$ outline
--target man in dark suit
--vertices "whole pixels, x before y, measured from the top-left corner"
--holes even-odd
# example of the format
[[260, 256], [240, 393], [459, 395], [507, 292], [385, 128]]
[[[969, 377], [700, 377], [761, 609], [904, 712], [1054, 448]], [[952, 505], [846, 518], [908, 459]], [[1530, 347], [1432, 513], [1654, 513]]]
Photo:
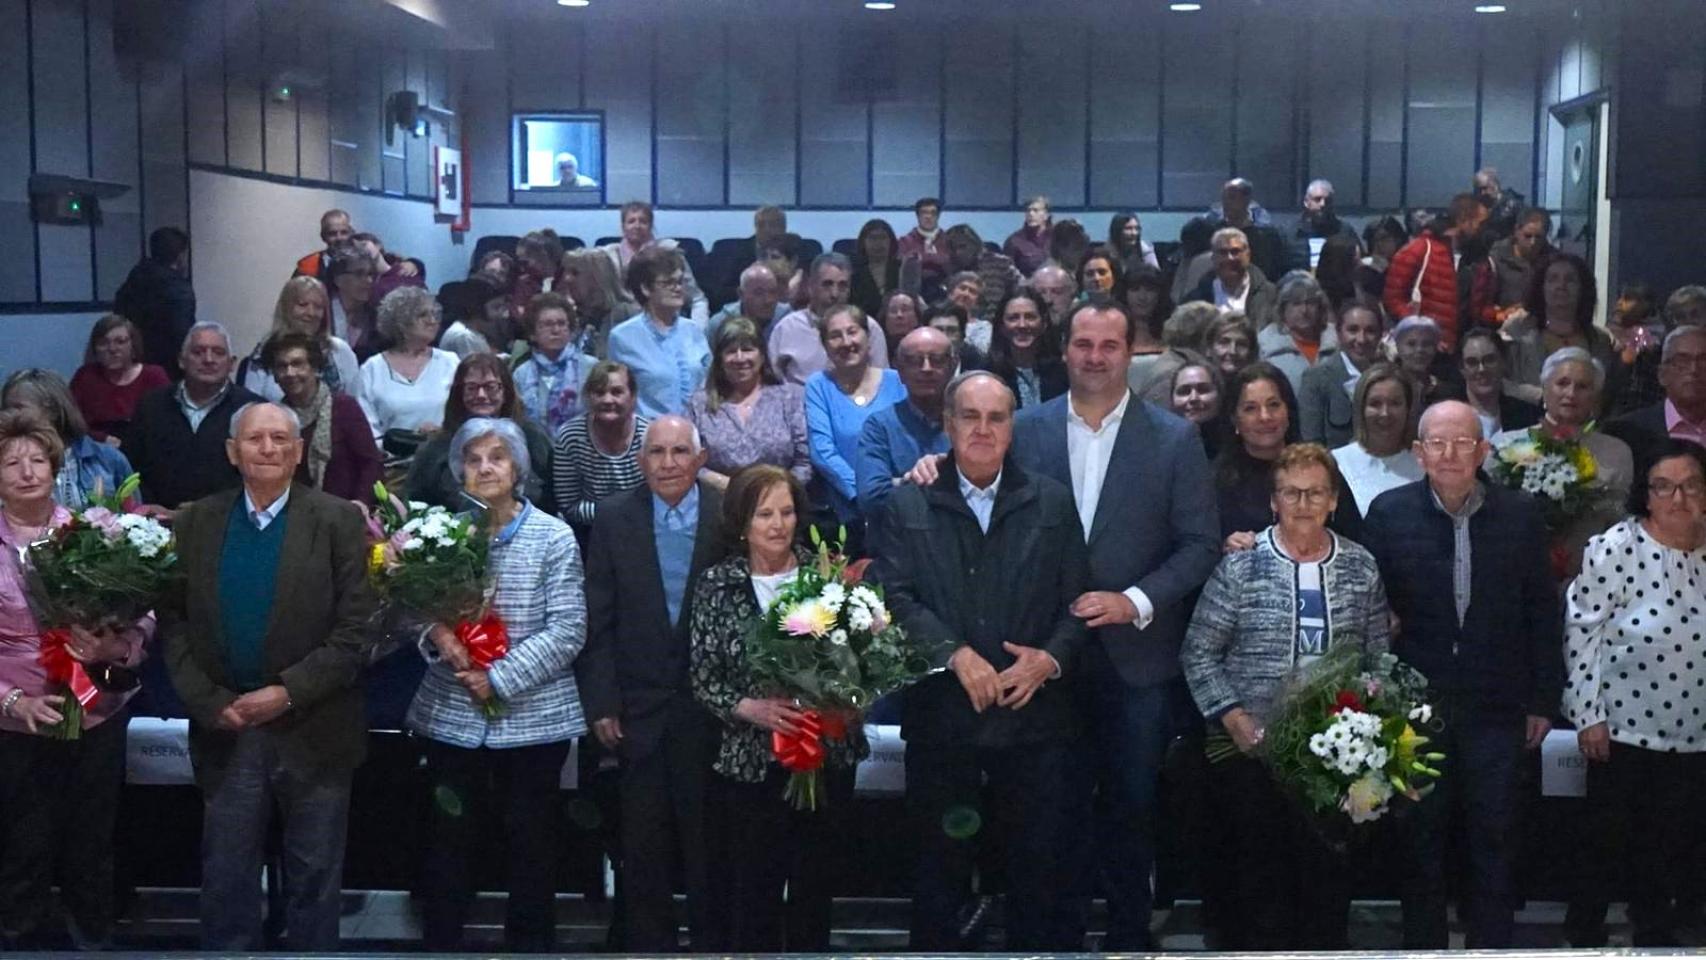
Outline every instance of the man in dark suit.
[[946, 389], [946, 419], [952, 450], [932, 484], [897, 488], [885, 508], [886, 544], [873, 569], [893, 614], [915, 648], [939, 669], [905, 690], [902, 700], [908, 811], [913, 825], [915, 866], [910, 947], [916, 952], [958, 949], [958, 911], [969, 895], [979, 823], [998, 838], [1005, 854], [1007, 946], [1011, 950], [1062, 950], [1055, 905], [1063, 879], [1058, 863], [1066, 814], [1062, 787], [1069, 779], [1078, 724], [1069, 693], [1057, 679], [1075, 673], [1085, 625], [1070, 610], [1085, 585], [1087, 556], [1071, 493], [1055, 480], [1025, 470], [1009, 457], [1015, 397], [1001, 380], [985, 371], [958, 376]]
[[359, 676], [370, 655], [369, 623], [375, 604], [367, 585], [364, 520], [353, 504], [291, 481], [303, 447], [296, 416], [280, 404], [251, 403], [233, 418], [228, 455], [243, 477], [242, 487], [200, 499], [179, 511], [173, 522], [185, 584], [182, 608], [168, 613], [164, 633], [170, 678], [189, 710], [192, 763], [204, 800], [201, 936], [204, 948], [228, 953], [260, 950], [262, 895], [259, 878], [273, 808], [281, 811], [288, 939], [293, 952], [337, 951], [341, 884], [351, 777], [365, 755], [366, 730]]
[[1629, 413], [1606, 424], [1605, 431], [1631, 446], [1637, 471], [1644, 474], [1652, 465], [1656, 452], [1669, 437], [1706, 445], [1706, 326], [1682, 326], [1672, 331], [1664, 338], [1659, 371], [1659, 380], [1665, 395], [1664, 401]]
[[623, 949], [634, 952], [677, 952], [681, 949], [673, 901], [673, 864], [682, 864], [694, 951], [722, 949], [711, 932], [715, 920], [709, 915], [703, 801], [707, 769], [715, 754], [716, 730], [712, 719], [694, 702], [688, 679], [692, 587], [700, 571], [720, 557], [721, 492], [696, 478], [707, 457], [691, 423], [671, 414], [650, 422], [638, 457], [647, 485], [604, 499], [591, 530], [587, 560], [588, 642], [575, 665], [584, 707], [600, 743], [620, 759], [620, 856], [619, 882]]
[[1305, 370], [1302, 376], [1298, 399], [1303, 440], [1323, 444], [1330, 449], [1349, 444], [1353, 438], [1352, 390], [1346, 386], [1370, 367], [1383, 360], [1381, 349], [1383, 330], [1380, 315], [1368, 306], [1348, 301], [1336, 319], [1336, 338], [1340, 350]]
[[[1130, 394], [1125, 376], [1136, 323], [1120, 305], [1086, 305], [1069, 316], [1065, 357], [1070, 383], [1068, 394], [1021, 413], [1016, 428], [1016, 460], [1034, 472], [1054, 478], [1071, 488], [1088, 546], [1090, 569], [1088, 590], [1074, 601], [1073, 611], [1093, 631], [1074, 684], [1090, 725], [1077, 793], [1076, 876], [1096, 869], [1088, 836], [1091, 792], [1100, 791], [1108, 817], [1095, 833], [1109, 915], [1106, 949], [1152, 949], [1149, 931], [1157, 785], [1165, 748], [1172, 735], [1174, 706], [1184, 701], [1178, 652], [1191, 611], [1186, 601], [1205, 582], [1219, 560], [1219, 526], [1214, 486], [1200, 440], [1192, 424]], [[1077, 935], [1070, 948], [1081, 949], [1083, 900], [1063, 920]]]

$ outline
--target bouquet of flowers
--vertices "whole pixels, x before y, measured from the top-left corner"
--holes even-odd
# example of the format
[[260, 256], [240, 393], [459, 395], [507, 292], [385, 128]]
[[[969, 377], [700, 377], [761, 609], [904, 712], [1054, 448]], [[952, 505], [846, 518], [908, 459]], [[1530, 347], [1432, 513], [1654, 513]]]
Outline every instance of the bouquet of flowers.
[[[485, 670], [509, 652], [506, 625], [490, 608], [493, 590], [487, 568], [490, 541], [474, 518], [422, 503], [401, 501], [381, 483], [375, 486], [378, 508], [367, 518], [372, 544], [368, 564], [369, 579], [389, 609], [429, 622], [451, 625], [475, 665]], [[502, 714], [502, 704], [495, 699], [482, 703], [483, 712], [490, 718]]]
[[1605, 495], [1596, 460], [1581, 439], [1594, 425], [1590, 424], [1580, 432], [1566, 436], [1556, 436], [1538, 427], [1531, 428], [1522, 436], [1510, 439], [1496, 447], [1487, 468], [1494, 479], [1506, 487], [1523, 491], [1540, 500], [1549, 526], [1555, 531], [1596, 507]]
[[[1269, 768], [1279, 785], [1316, 814], [1342, 813], [1353, 824], [1369, 823], [1387, 814], [1394, 797], [1419, 802], [1438, 777], [1442, 753], [1422, 751], [1429, 739], [1418, 731], [1433, 724], [1432, 707], [1426, 702], [1426, 678], [1388, 653], [1366, 659], [1358, 648], [1348, 646], [1331, 649], [1281, 695], [1256, 754]], [[1220, 760], [1237, 752], [1227, 736], [1210, 741], [1210, 754]]]
[[862, 583], [866, 560], [850, 565], [839, 552], [845, 534], [832, 549], [813, 528], [811, 537], [816, 550], [815, 562], [801, 566], [794, 581], [783, 587], [772, 607], [762, 617], [745, 645], [750, 669], [764, 687], [778, 695], [794, 698], [804, 709], [806, 719], [798, 736], [772, 732], [772, 753], [791, 774], [784, 795], [798, 809], [816, 810], [819, 801], [821, 770], [827, 754], [824, 740], [845, 740], [848, 725], [880, 697], [927, 673], [930, 665], [906, 646], [904, 632], [892, 622], [880, 585]]
[[179, 575], [171, 531], [149, 516], [124, 512], [123, 505], [139, 489], [139, 476], [132, 474], [109, 496], [97, 490], [86, 508], [74, 513], [70, 521], [28, 547], [29, 567], [25, 582], [31, 607], [43, 629], [39, 656], [50, 683], [60, 687], [65, 697], [59, 711], [64, 718], [49, 734], [60, 739], [78, 739], [82, 728], [82, 712], [101, 695], [82, 664], [70, 655], [71, 626], [94, 630], [103, 627], [125, 628], [154, 608]]

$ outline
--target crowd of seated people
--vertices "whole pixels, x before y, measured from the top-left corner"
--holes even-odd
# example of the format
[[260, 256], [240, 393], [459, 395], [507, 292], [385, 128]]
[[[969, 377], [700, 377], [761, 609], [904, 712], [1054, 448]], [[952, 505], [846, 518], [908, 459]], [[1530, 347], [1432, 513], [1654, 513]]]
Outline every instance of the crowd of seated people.
[[[363, 762], [362, 669], [398, 636], [376, 631], [363, 519], [382, 477], [409, 500], [474, 513], [487, 539], [510, 655], [481, 667], [451, 624], [414, 624], [400, 643], [425, 669], [407, 712], [435, 801], [420, 886], [429, 949], [463, 949], [477, 836], [444, 796], [505, 821], [506, 948], [550, 950], [557, 820], [545, 803], [574, 739], [618, 769], [620, 910], [610, 944], [634, 952], [827, 951], [856, 761], [866, 747], [856, 725], [830, 753], [818, 812], [789, 809], [770, 739], [802, 723], [799, 705], [754, 685], [743, 648], [754, 623], [809, 556], [807, 530], [845, 538], [934, 672], [880, 706], [905, 738], [913, 948], [958, 950], [978, 870], [999, 867], [1009, 950], [1083, 950], [1092, 895], [1108, 901], [1104, 950], [1150, 950], [1161, 772], [1173, 742], [1225, 733], [1242, 756], [1199, 778], [1206, 835], [1194, 838], [1210, 942], [1237, 949], [1332, 949], [1347, 945], [1346, 853], [1323, 842], [1255, 756], [1287, 676], [1342, 645], [1393, 653], [1429, 676], [1447, 765], [1439, 787], [1400, 823], [1404, 947], [1446, 948], [1447, 838], [1468, 838], [1459, 912], [1470, 947], [1511, 947], [1524, 755], [1568, 722], [1586, 759], [1596, 867], [1582, 869], [1567, 928], [1573, 944], [1604, 944], [1606, 901], [1628, 898], [1635, 945], [1678, 945], [1701, 925], [1706, 663], [1698, 604], [1706, 560], [1706, 292], [1628, 284], [1608, 303], [1582, 257], [1552, 247], [1551, 220], [1485, 170], [1415, 231], [1397, 214], [1357, 230], [1336, 212], [1331, 182], [1309, 182], [1295, 224], [1280, 224], [1239, 178], [1171, 244], [1150, 242], [1135, 212], [1092, 230], [1034, 197], [999, 251], [932, 197], [917, 201], [911, 226], [874, 219], [831, 248], [792, 233], [782, 208], [759, 208], [752, 236], [703, 245], [663, 237], [650, 203], [623, 204], [614, 241], [589, 248], [546, 227], [476, 256], [467, 275], [429, 291], [425, 268], [333, 209], [278, 294], [265, 336], [249, 345], [194, 311], [182, 232], [163, 227], [74, 370], [19, 370], [0, 394], [0, 712], [0, 935], [8, 947], [112, 944], [112, 835], [130, 695], [169, 687], [187, 713], [204, 809], [202, 940], [212, 950], [260, 946], [259, 863], [276, 819], [291, 948], [334, 951], [352, 773]], [[39, 666], [43, 627], [26, 601], [26, 546], [137, 472], [134, 507], [172, 525], [185, 578], [173, 600], [146, 618], [75, 631], [71, 652], [107, 685], [75, 741], [44, 738], [66, 709]], [[1592, 457], [1577, 501], [1495, 480], [1489, 458], [1551, 444]], [[985, 829], [945, 834], [942, 818], [969, 807]], [[1614, 890], [1612, 861], [1628, 861], [1632, 884]]]

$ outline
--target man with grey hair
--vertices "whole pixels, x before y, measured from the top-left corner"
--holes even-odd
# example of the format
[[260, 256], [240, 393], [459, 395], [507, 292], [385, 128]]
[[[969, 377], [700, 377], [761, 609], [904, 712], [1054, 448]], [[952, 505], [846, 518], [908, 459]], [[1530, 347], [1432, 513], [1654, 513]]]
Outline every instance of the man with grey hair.
[[292, 481], [303, 447], [298, 423], [287, 407], [262, 401], [244, 404], [234, 418], [225, 451], [241, 476], [241, 486], [204, 497], [180, 510], [173, 521], [180, 561], [187, 573], [181, 599], [161, 605], [166, 666], [190, 716], [190, 753], [204, 801], [200, 930], [204, 949], [243, 953], [261, 948], [262, 893], [259, 873], [275, 809], [280, 814], [289, 948], [303, 953], [338, 950], [340, 897], [351, 780], [365, 753], [366, 723], [359, 681], [373, 644], [369, 622], [377, 605], [368, 588], [365, 523], [354, 504]]
[[697, 476], [707, 457], [691, 422], [673, 413], [652, 421], [646, 430], [639, 458], [646, 485], [610, 496], [600, 506], [587, 544], [588, 641], [575, 666], [584, 709], [601, 746], [619, 758], [621, 852], [618, 881], [622, 896], [620, 944], [628, 952], [678, 952], [678, 924], [673, 899], [678, 863], [695, 953], [724, 948], [710, 907], [704, 808], [705, 772], [715, 754], [716, 722], [695, 703], [689, 683], [689, 628], [692, 613], [691, 584], [718, 558], [721, 493]]
[[1208, 219], [1215, 228], [1237, 227], [1247, 239], [1251, 260], [1268, 278], [1277, 278], [1285, 272], [1287, 257], [1284, 240], [1273, 224], [1271, 216], [1253, 197], [1254, 187], [1250, 180], [1241, 177], [1235, 177], [1223, 184], [1220, 202], [1210, 207]]
[[1252, 241], [1244, 229], [1224, 226], [1213, 232], [1210, 243], [1212, 271], [1204, 277], [1187, 299], [1212, 303], [1222, 311], [1243, 310], [1258, 330], [1265, 326], [1272, 315], [1277, 297], [1277, 290], [1265, 270], [1252, 262]]
[[1055, 327], [1059, 327], [1061, 321], [1070, 311], [1078, 292], [1076, 281], [1071, 273], [1055, 263], [1049, 261], [1032, 273], [1030, 285], [1048, 301], [1049, 314]]
[[1410, 850], [1411, 874], [1402, 882], [1404, 949], [1443, 949], [1448, 943], [1444, 863], [1454, 813], [1461, 813], [1468, 837], [1470, 879], [1461, 901], [1470, 949], [1509, 948], [1514, 933], [1512, 868], [1522, 832], [1519, 822], [1525, 751], [1537, 750], [1558, 710], [1563, 683], [1562, 607], [1548, 560], [1551, 540], [1540, 507], [1529, 496], [1482, 480], [1479, 471], [1490, 450], [1475, 409], [1460, 401], [1441, 401], [1424, 411], [1414, 449], [1426, 478], [1382, 493], [1369, 507], [1363, 541], [1376, 558], [1397, 626], [1391, 652], [1427, 677], [1439, 727], [1428, 734], [1446, 758], [1438, 787], [1413, 809], [1402, 833]]
[[555, 159], [558, 175], [557, 186], [563, 188], [594, 188], [598, 186], [597, 181], [591, 177], [579, 172], [578, 159], [575, 154], [568, 152], [561, 152], [556, 155]]
[[[813, 374], [828, 368], [829, 360], [822, 339], [823, 320], [830, 309], [846, 304], [851, 290], [852, 264], [844, 254], [823, 253], [813, 260], [808, 276], [810, 302], [807, 307], [787, 314], [775, 323], [768, 340], [768, 354], [774, 372], [785, 382], [803, 385]], [[866, 317], [871, 365], [882, 369], [889, 366], [886, 340], [876, 319]]]
[[[739, 285], [744, 279], [744, 273], [752, 264], [766, 260], [766, 251], [772, 249], [788, 231], [786, 211], [775, 205], [759, 206], [753, 216], [754, 234], [745, 238], [726, 238], [714, 242], [707, 259], [708, 288], [712, 306], [720, 308], [732, 303], [740, 294]], [[761, 329], [768, 325], [769, 315], [755, 316], [747, 314]]]
[[1634, 456], [1634, 467], [1638, 474], [1645, 474], [1666, 439], [1680, 439], [1706, 447], [1706, 326], [1687, 325], [1674, 328], [1663, 340], [1658, 377], [1665, 396], [1661, 401], [1613, 420], [1605, 425], [1605, 431], [1628, 444]]
[[714, 344], [718, 330], [726, 320], [741, 316], [752, 321], [762, 339], [766, 342], [775, 326], [789, 311], [782, 298], [783, 288], [771, 267], [767, 263], [753, 262], [740, 272], [738, 282], [738, 297], [730, 301], [709, 318], [705, 330], [706, 342]]
[[1007, 884], [1007, 947], [1018, 951], [1067, 950], [1054, 914], [1065, 881], [1059, 865], [1064, 823], [1063, 785], [1069, 781], [1077, 725], [1071, 693], [1059, 680], [1075, 675], [1086, 628], [1070, 609], [1086, 583], [1087, 553], [1071, 492], [1056, 480], [1027, 471], [1010, 457], [1015, 395], [998, 377], [983, 371], [957, 376], [944, 391], [951, 452], [934, 484], [897, 488], [884, 510], [885, 542], [872, 570], [912, 648], [941, 668], [903, 691], [902, 735], [906, 742], [907, 803], [915, 862], [910, 944], [914, 950], [933, 952], [959, 949], [959, 909], [970, 895], [978, 837], [942, 828], [950, 811], [968, 810], [1000, 838]]
[[179, 505], [237, 485], [238, 475], [224, 448], [236, 411], [261, 398], [230, 380], [234, 362], [230, 334], [216, 322], [195, 323], [184, 340], [179, 360], [185, 375], [177, 384], [148, 393], [138, 402], [124, 451], [142, 481], [142, 497], [156, 516], [168, 517]]
[[1352, 227], [1339, 218], [1334, 209], [1334, 187], [1329, 180], [1317, 179], [1309, 182], [1303, 197], [1302, 210], [1288, 243], [1286, 269], [1291, 270], [1314, 270], [1318, 263], [1321, 250], [1326, 240], [1336, 236], [1347, 236], [1355, 240], [1356, 234]]

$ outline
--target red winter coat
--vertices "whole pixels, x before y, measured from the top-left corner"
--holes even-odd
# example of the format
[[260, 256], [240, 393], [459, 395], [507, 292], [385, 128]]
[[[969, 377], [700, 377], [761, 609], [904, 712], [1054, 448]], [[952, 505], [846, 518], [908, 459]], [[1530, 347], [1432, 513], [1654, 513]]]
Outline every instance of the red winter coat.
[[1455, 345], [1459, 312], [1457, 275], [1450, 242], [1431, 233], [1425, 232], [1404, 246], [1393, 256], [1386, 277], [1383, 300], [1391, 324], [1419, 312], [1412, 304], [1412, 293], [1421, 274], [1419, 314], [1435, 320], [1442, 332], [1441, 351], [1451, 351]]

